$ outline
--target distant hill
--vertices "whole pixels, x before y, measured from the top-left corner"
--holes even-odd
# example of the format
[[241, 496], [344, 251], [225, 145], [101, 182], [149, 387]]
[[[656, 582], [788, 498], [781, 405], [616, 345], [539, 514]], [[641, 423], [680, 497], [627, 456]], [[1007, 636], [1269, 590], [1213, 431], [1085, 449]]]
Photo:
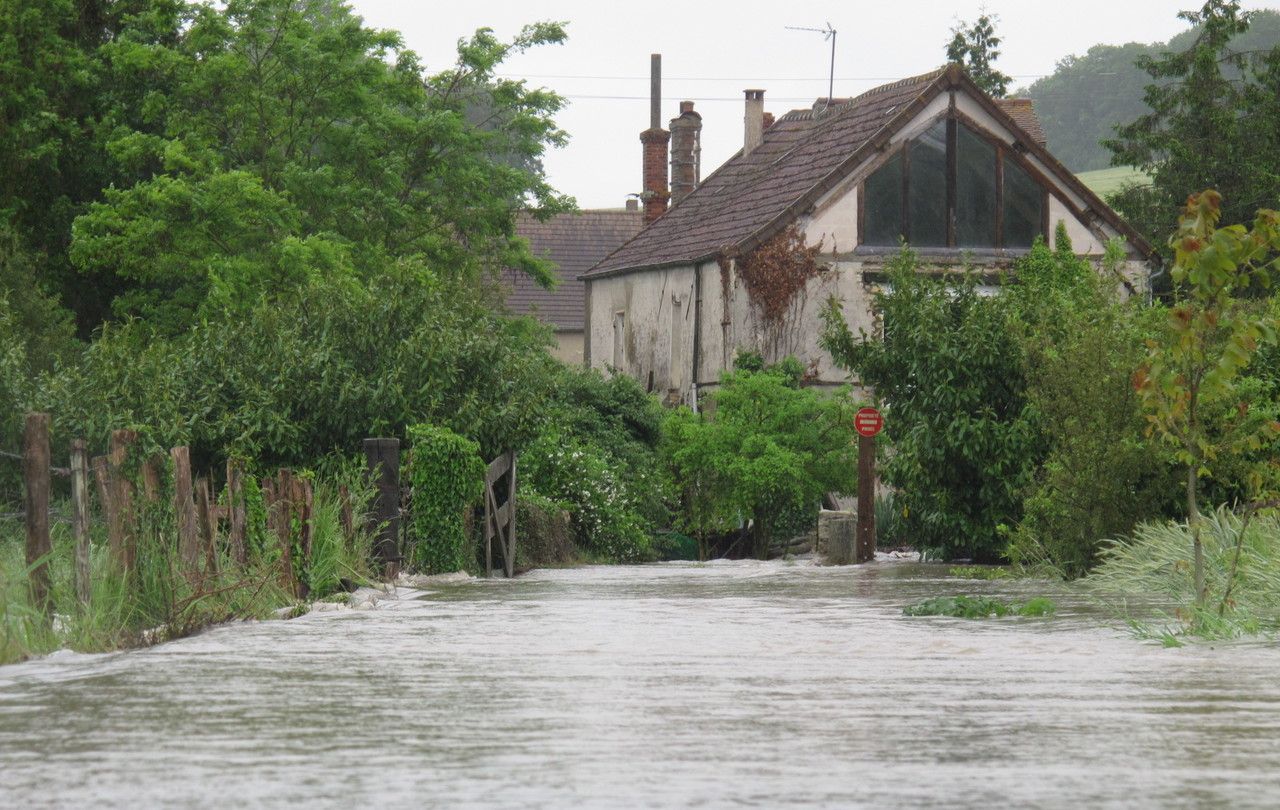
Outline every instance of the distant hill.
[[1150, 177], [1137, 168], [1127, 167], [1114, 167], [1077, 173], [1077, 177], [1093, 192], [1104, 199], [1115, 192], [1129, 185], [1147, 185], [1150, 181]]
[[[1195, 29], [1189, 29], [1165, 43], [1112, 45], [1096, 45], [1083, 56], [1068, 56], [1058, 63], [1055, 72], [1018, 91], [1016, 95], [1032, 98], [1052, 151], [1068, 168], [1077, 173], [1107, 168], [1110, 164], [1110, 152], [1100, 145], [1101, 140], [1112, 137], [1116, 126], [1131, 122], [1148, 110], [1143, 100], [1145, 86], [1152, 80], [1133, 64], [1139, 55], [1187, 50], [1194, 43]], [[1234, 40], [1233, 45], [1239, 51], [1268, 50], [1280, 44], [1280, 11], [1265, 10], [1254, 12], [1250, 29]]]

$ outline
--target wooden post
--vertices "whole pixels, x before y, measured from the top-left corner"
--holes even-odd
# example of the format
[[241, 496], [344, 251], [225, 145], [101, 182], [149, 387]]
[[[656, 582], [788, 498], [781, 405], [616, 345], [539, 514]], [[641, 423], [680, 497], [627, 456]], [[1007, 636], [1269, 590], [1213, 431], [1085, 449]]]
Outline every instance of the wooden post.
[[109, 542], [113, 557], [122, 568], [132, 568], [136, 552], [133, 507], [133, 485], [127, 474], [126, 465], [130, 450], [138, 438], [135, 430], [114, 430], [111, 437], [108, 465], [110, 475]]
[[149, 503], [157, 503], [160, 497], [160, 489], [159, 464], [162, 463], [159, 458], [153, 456], [145, 461], [141, 466], [141, 476], [144, 498]]
[[205, 560], [205, 575], [210, 576], [216, 574], [218, 569], [218, 565], [216, 545], [217, 541], [217, 519], [211, 495], [211, 488], [208, 478], [201, 477], [197, 479], [195, 490], [197, 499], [196, 504], [197, 520], [199, 527], [200, 542], [203, 549]]
[[343, 483], [339, 488], [340, 510], [339, 517], [344, 539], [347, 543], [352, 542], [355, 535], [353, 507], [349, 488]]
[[858, 469], [857, 528], [855, 559], [859, 564], [874, 560], [876, 548], [876, 535], [874, 505], [875, 469], [875, 437], [859, 435]]
[[51, 551], [49, 524], [49, 507], [51, 466], [50, 433], [50, 418], [48, 413], [29, 413], [26, 417], [24, 436], [23, 471], [25, 480], [26, 562], [29, 567], [40, 561], [39, 565], [32, 569], [29, 578], [32, 605], [47, 615], [51, 613], [50, 575], [48, 557]]
[[242, 566], [247, 564], [246, 535], [246, 512], [243, 483], [243, 475], [239, 461], [231, 457], [227, 462], [227, 479], [229, 534], [228, 539], [232, 556], [236, 563]]
[[400, 441], [394, 438], [368, 438], [363, 441], [363, 449], [366, 457], [368, 473], [376, 484], [377, 489], [370, 517], [371, 528], [380, 527], [375, 545], [375, 554], [384, 567], [384, 575], [391, 579], [396, 575], [401, 558], [397, 541], [400, 530]]
[[89, 604], [91, 592], [90, 571], [90, 519], [89, 470], [86, 443], [84, 439], [77, 439], [72, 442], [70, 463], [72, 475], [73, 529], [75, 540], [75, 584], [78, 601], [83, 605]]
[[506, 577], [510, 578], [514, 576], [516, 536], [516, 492], [517, 486], [516, 455], [514, 450], [508, 452], [510, 466], [506, 507], [508, 511], [508, 527], [507, 542], [504, 557], [504, 565]]
[[283, 588], [290, 594], [297, 595], [297, 587], [293, 569], [292, 531], [293, 495], [293, 477], [291, 469], [283, 468], [278, 471], [278, 479], [273, 491], [275, 499], [270, 508], [281, 550], [280, 569], [280, 581]]
[[185, 574], [189, 577], [195, 576], [199, 563], [198, 524], [194, 500], [189, 448], [185, 446], [171, 448], [170, 454], [174, 469], [174, 510], [177, 521], [179, 546], [179, 558]]
[[[312, 482], [306, 479], [298, 478], [294, 480], [294, 488], [295, 496], [293, 500], [295, 510], [299, 516], [300, 531], [299, 554], [299, 570], [307, 572], [311, 566], [312, 548], [312, 514], [314, 504]], [[296, 583], [298, 595], [303, 598], [309, 595], [306, 580]]]

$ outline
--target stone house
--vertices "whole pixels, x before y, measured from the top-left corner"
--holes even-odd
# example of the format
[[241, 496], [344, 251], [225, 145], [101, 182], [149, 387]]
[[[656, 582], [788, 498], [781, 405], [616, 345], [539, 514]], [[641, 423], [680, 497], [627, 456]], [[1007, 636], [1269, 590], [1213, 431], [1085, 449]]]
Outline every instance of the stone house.
[[584, 286], [579, 277], [629, 239], [635, 236], [642, 226], [641, 212], [634, 198], [627, 200], [627, 208], [586, 210], [556, 216], [542, 222], [529, 215], [521, 215], [516, 226], [517, 234], [528, 240], [534, 256], [553, 261], [558, 284], [552, 289], [541, 287], [522, 271], [509, 270], [503, 273], [507, 308], [514, 314], [535, 317], [553, 329], [557, 345], [552, 353], [560, 360], [573, 365], [582, 365], [584, 358]]
[[[741, 348], [757, 351], [770, 361], [793, 354], [807, 365], [815, 385], [842, 385], [847, 378], [818, 344], [821, 308], [834, 296], [853, 330], [875, 331], [874, 292], [902, 238], [909, 242], [932, 272], [959, 272], [965, 265], [994, 273], [1007, 268], [1041, 235], [1052, 244], [1057, 223], [1064, 223], [1075, 252], [1099, 263], [1109, 241], [1119, 238], [1125, 248], [1124, 285], [1132, 293], [1144, 293], [1152, 250], [1143, 238], [1051, 155], [1029, 100], [991, 98], [955, 65], [879, 87], [852, 99], [819, 99], [812, 109], [793, 110], [775, 120], [764, 112], [764, 90], [746, 90], [744, 148], [702, 182], [697, 177], [697, 129], [701, 123], [687, 101], [668, 132], [659, 128], [656, 113], [644, 134], [646, 227], [585, 274], [585, 365], [627, 373], [672, 401], [696, 402], [698, 392], [716, 384]], [[667, 194], [665, 172], [667, 138], [672, 146], [672, 192]]]

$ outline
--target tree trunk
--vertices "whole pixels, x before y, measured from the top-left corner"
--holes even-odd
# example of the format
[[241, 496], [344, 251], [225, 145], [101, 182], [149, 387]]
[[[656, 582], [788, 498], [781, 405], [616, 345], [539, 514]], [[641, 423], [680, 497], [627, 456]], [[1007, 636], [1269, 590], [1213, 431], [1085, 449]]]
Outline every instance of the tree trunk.
[[1203, 547], [1201, 537], [1200, 515], [1198, 508], [1198, 485], [1197, 472], [1198, 464], [1194, 462], [1189, 465], [1186, 486], [1188, 513], [1188, 524], [1192, 534], [1194, 561], [1194, 575], [1195, 605], [1202, 606], [1205, 596], [1205, 579]]
[[768, 519], [764, 510], [760, 509], [754, 514], [753, 519], [752, 533], [754, 557], [759, 560], [767, 560], [771, 538], [771, 533], [768, 527]]

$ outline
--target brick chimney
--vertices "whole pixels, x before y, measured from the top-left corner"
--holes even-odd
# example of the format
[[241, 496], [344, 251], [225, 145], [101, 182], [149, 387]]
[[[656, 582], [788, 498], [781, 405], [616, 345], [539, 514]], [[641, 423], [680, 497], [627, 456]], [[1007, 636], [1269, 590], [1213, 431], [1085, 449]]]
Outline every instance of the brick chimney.
[[694, 190], [700, 181], [700, 136], [702, 123], [700, 114], [694, 111], [694, 102], [686, 100], [680, 103], [680, 115], [670, 120], [671, 142], [671, 194], [672, 204], [677, 204], [686, 196]]
[[763, 123], [764, 113], [763, 108], [764, 90], [760, 89], [745, 89], [744, 140], [743, 155], [749, 154], [763, 141]]
[[643, 222], [647, 225], [657, 219], [666, 211], [670, 195], [668, 191], [668, 145], [671, 136], [669, 132], [661, 128], [661, 54], [651, 54], [651, 104], [650, 127], [639, 135], [643, 146], [642, 168], [643, 176], [643, 189], [641, 196], [644, 206]]

